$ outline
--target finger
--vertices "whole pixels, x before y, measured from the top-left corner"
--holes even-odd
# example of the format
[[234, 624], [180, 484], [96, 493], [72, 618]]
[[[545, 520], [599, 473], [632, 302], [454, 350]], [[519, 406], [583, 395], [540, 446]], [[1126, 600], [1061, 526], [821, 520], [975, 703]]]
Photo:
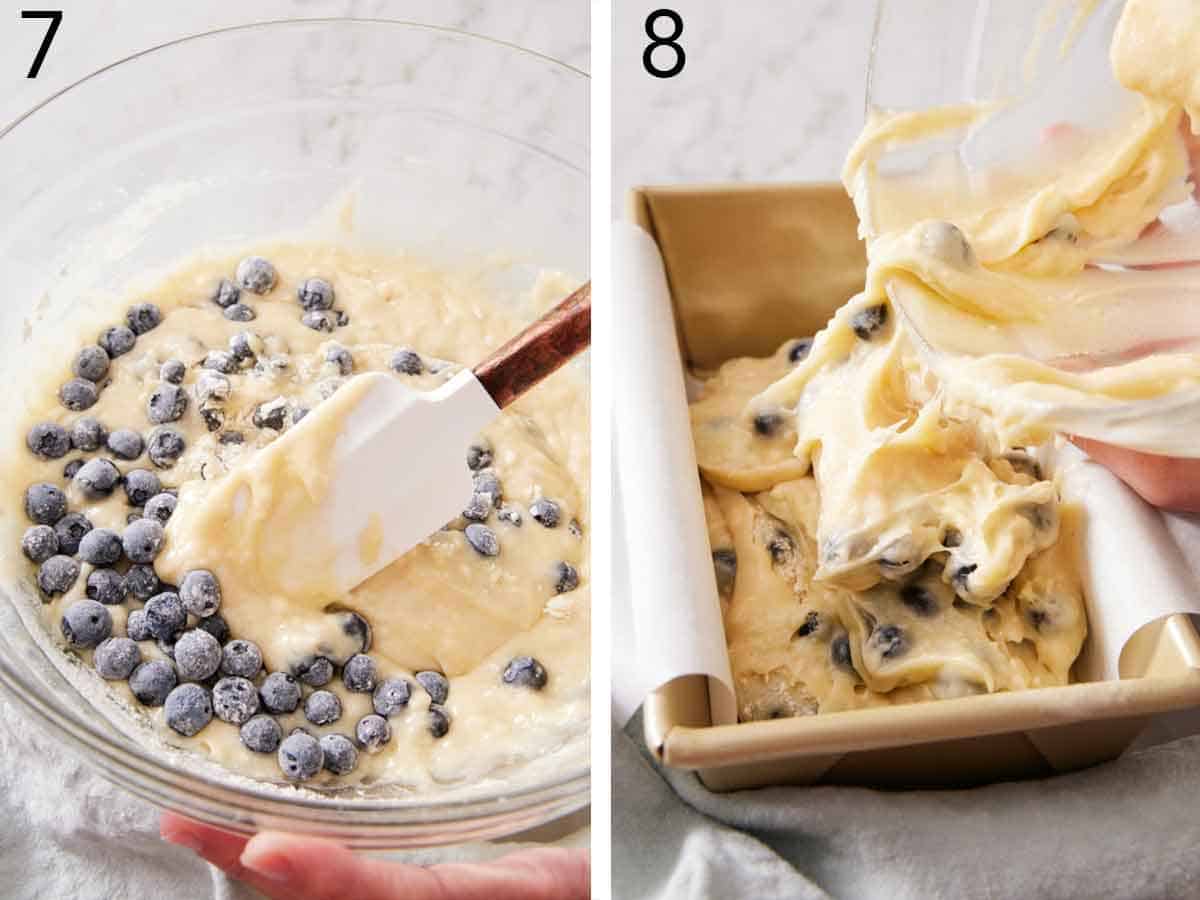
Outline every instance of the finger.
[[1184, 512], [1200, 512], [1200, 460], [1171, 458], [1113, 446], [1082, 437], [1073, 437], [1070, 439], [1093, 459], [1112, 471], [1144, 499], [1155, 507]]
[[405, 865], [357, 855], [341, 845], [321, 839], [267, 832], [250, 839], [242, 855], [241, 864], [270, 883], [262, 889], [272, 898], [302, 898], [306, 900], [329, 900], [353, 897], [359, 900], [574, 900], [588, 897], [589, 866], [586, 851], [569, 851], [546, 848], [514, 854], [488, 864], [451, 864], [428, 867]]
[[239, 860], [249, 838], [219, 829], [173, 813], [163, 813], [160, 823], [160, 833], [164, 840], [188, 848], [207, 861], [221, 869], [232, 877], [246, 882], [271, 896], [267, 890], [271, 883], [258, 873], [247, 870]]

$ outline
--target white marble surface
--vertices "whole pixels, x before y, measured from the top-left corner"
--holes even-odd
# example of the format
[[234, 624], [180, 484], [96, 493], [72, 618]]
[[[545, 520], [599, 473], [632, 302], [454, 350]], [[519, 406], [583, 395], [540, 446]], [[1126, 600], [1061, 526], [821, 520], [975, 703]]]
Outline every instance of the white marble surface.
[[[718, 0], [675, 0], [671, 3], [613, 0], [613, 211], [622, 215], [625, 193], [638, 184], [727, 181], [804, 181], [837, 179], [845, 153], [862, 125], [868, 53], [875, 5], [871, 0], [751, 0], [735, 3]], [[688, 56], [684, 71], [671, 79], [652, 78], [642, 67], [642, 53], [648, 41], [643, 28], [647, 14], [662, 5], [674, 8], [685, 20], [681, 42]]]
[[[123, 897], [242, 898], [252, 894], [195, 858], [190, 852], [163, 844], [158, 835], [156, 810], [105, 780], [30, 721], [0, 693], [0, 757], [8, 761], [0, 771], [0, 896], [14, 900]], [[20, 20], [19, 9], [37, 4], [8, 2], [0, 18], [0, 126], [98, 67], [166, 41], [220, 27], [274, 19], [344, 16], [402, 19], [455, 27], [523, 45], [586, 70], [589, 65], [589, 18], [586, 0], [507, 0], [503, 3], [476, 0], [370, 0], [209, 0], [199, 3], [153, 3], [148, 0], [108, 0], [104, 3], [63, 0], [51, 5], [65, 9], [64, 20], [38, 79], [24, 78], [44, 31], [45, 23]], [[505, 851], [503, 846], [475, 846], [455, 852], [479, 859]], [[586, 827], [566, 840], [574, 846], [587, 845]], [[419, 853], [418, 861], [431, 861], [438, 853]]]
[[[253, 0], [206, 0], [202, 2], [165, 4], [151, 0], [57, 0], [53, 4], [7, 1], [0, 5], [0, 123], [6, 123], [43, 99], [97, 69], [130, 54], [176, 38], [227, 26], [286, 18], [353, 17], [402, 19], [457, 28], [516, 43], [587, 70], [589, 66], [590, 31], [587, 0], [506, 0], [502, 3], [483, 0]], [[63, 22], [37, 79], [25, 77], [46, 29], [45, 21], [19, 19], [20, 9], [49, 7], [64, 10]]]

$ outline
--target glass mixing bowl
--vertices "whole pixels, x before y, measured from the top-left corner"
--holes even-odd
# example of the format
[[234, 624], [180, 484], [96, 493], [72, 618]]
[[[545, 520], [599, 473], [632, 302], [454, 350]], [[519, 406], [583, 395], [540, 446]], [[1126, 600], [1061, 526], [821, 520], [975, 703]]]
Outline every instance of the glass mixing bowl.
[[[0, 309], [0, 376], [10, 392], [31, 366], [29, 346], [50, 340], [89, 305], [124, 292], [128, 283], [196, 251], [289, 234], [326, 219], [342, 242], [393, 247], [448, 265], [484, 257], [505, 259], [509, 286], [527, 285], [545, 267], [583, 276], [588, 272], [588, 78], [578, 70], [521, 48], [453, 30], [379, 20], [314, 20], [266, 23], [212, 32], [167, 44], [107, 67], [58, 94], [0, 132], [0, 266], [6, 294]], [[114, 781], [154, 804], [245, 834], [270, 827], [329, 836], [359, 847], [427, 846], [515, 834], [585, 807], [590, 793], [585, 739], [504, 778], [432, 795], [406, 795], [378, 785], [362, 792], [322, 795], [239, 778], [206, 760], [158, 745], [126, 709], [113, 702], [94, 676], [50, 642], [38, 617], [35, 590], [21, 579], [0, 584], [0, 680], [13, 700]], [[0, 557], [17, 553], [21, 515], [12, 507], [0, 514]], [[12, 422], [20, 402], [7, 394], [0, 419]]]

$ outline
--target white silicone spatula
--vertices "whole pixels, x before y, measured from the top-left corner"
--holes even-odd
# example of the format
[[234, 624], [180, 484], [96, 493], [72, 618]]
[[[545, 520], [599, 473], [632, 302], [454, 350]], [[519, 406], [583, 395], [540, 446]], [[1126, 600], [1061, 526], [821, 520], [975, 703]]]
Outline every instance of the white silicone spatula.
[[[472, 441], [505, 407], [587, 347], [590, 341], [590, 287], [587, 283], [472, 369], [460, 371], [439, 388], [424, 393], [405, 385], [402, 379], [382, 371], [358, 375], [252, 460], [253, 470], [301, 472], [318, 461], [323, 489], [314, 493], [311, 479], [283, 479], [268, 492], [270, 509], [259, 512], [271, 530], [271, 545], [286, 551], [308, 545], [320, 556], [296, 561], [326, 588], [347, 591], [373, 575], [461, 514], [472, 496], [472, 477], [464, 459]], [[201, 502], [215, 502], [216, 494]]]

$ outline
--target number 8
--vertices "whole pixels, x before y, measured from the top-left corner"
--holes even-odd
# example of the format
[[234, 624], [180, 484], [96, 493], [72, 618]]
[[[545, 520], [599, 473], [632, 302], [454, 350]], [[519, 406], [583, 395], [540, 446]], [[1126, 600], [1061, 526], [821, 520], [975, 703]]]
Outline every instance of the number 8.
[[[645, 34], [652, 40], [645, 49], [643, 55], [643, 66], [650, 75], [660, 78], [669, 78], [678, 74], [683, 70], [686, 60], [684, 48], [676, 42], [683, 32], [683, 22], [681, 16], [672, 9], [658, 9], [650, 14], [645, 21]], [[660, 46], [672, 48], [675, 52], [675, 62], [670, 68], [662, 69], [655, 66], [652, 59], [653, 51]], [[661, 37], [655, 33], [655, 24], [664, 17], [671, 22], [673, 29], [671, 33]]]

